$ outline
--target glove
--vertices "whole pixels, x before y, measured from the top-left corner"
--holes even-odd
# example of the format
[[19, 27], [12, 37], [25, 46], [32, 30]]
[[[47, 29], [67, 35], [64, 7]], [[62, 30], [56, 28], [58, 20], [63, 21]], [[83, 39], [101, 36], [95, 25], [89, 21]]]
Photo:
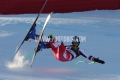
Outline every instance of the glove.
[[99, 59], [100, 58], [94, 58], [94, 61], [102, 64], [106, 64], [105, 63], [104, 61]]
[[47, 37], [50, 38], [50, 42], [55, 42], [56, 41], [55, 36], [54, 38], [52, 34], [51, 34]]
[[48, 38], [52, 38], [53, 36], [51, 33], [48, 37]]

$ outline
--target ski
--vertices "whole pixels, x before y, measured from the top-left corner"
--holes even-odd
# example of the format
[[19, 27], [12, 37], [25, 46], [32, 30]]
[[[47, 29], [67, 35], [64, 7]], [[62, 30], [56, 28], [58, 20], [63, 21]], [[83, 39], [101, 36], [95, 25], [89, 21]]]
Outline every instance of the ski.
[[26, 40], [28, 36], [28, 35], [32, 29], [34, 26], [35, 28], [36, 22], [38, 19], [46, 4], [48, 0], [46, 0], [46, 1], [43, 6], [35, 20], [28, 32], [20, 45], [16, 51], [12, 59], [13, 60], [15, 56], [24, 42], [25, 40], [26, 42]]
[[46, 19], [45, 23], [44, 24], [41, 32], [39, 38], [38, 43], [35, 49], [32, 59], [30, 66], [31, 68], [34, 61], [38, 48], [40, 43], [41, 43], [43, 34], [46, 26], [49, 20], [53, 13], [54, 12], [51, 12]]

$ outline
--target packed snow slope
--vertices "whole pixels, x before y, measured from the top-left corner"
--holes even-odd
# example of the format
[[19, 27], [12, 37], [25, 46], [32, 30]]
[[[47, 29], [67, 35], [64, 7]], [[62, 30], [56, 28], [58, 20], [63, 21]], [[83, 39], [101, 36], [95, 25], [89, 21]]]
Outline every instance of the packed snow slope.
[[[86, 53], [94, 56], [104, 60], [106, 62], [104, 65], [96, 63], [91, 65], [89, 64], [84, 63], [80, 63], [73, 67], [73, 64], [80, 60], [89, 61], [88, 59], [84, 58], [81, 56], [74, 60], [69, 62], [61, 62], [55, 59], [51, 50], [50, 49], [46, 49], [39, 52], [36, 57], [32, 68], [29, 67], [30, 62], [32, 57], [32, 55], [26, 58], [34, 49], [36, 46], [37, 42], [33, 40], [28, 41], [23, 44], [15, 58], [12, 63], [11, 60], [14, 55], [16, 50], [21, 43], [25, 36], [27, 32], [30, 28], [34, 21], [37, 15], [38, 14], [34, 14], [10, 15], [0, 15], [0, 69], [0, 80], [26, 80], [26, 78], [30, 80], [120, 80], [120, 68], [119, 70], [120, 64], [119, 65], [120, 57], [120, 10], [96, 10], [94, 11], [90, 11], [75, 13], [53, 14], [53, 15], [47, 25], [45, 30], [44, 35], [45, 36], [52, 34], [55, 36], [72, 36], [76, 35], [79, 36], [83, 36], [85, 37], [85, 41], [81, 42], [80, 47], [85, 49]], [[37, 34], [39, 34], [41, 30], [46, 18], [48, 14], [41, 14], [39, 20], [38, 19], [37, 24], [36, 31], [37, 29]], [[64, 42], [67, 46], [67, 44], [71, 44], [71, 42]]]

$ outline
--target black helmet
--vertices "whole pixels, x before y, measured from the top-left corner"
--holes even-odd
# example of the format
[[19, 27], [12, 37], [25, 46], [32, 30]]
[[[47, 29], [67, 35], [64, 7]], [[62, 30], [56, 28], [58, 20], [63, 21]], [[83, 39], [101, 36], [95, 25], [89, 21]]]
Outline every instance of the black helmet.
[[78, 46], [80, 44], [80, 40], [78, 36], [74, 36], [72, 39], [72, 45], [74, 41], [75, 42], [78, 42]]

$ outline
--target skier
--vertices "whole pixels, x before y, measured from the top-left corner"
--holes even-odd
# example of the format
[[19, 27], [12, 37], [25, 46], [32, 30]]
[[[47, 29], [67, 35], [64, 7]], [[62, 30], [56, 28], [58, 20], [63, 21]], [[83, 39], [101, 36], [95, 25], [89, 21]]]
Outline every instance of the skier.
[[[80, 41], [79, 37], [75, 36], [74, 36], [72, 40], [72, 44], [70, 45], [65, 46], [63, 42], [62, 41], [58, 41], [51, 35], [50, 35], [47, 37], [51, 39], [50, 40], [49, 42], [42, 41], [39, 46], [37, 52], [38, 52], [42, 49], [51, 48], [51, 50], [52, 50], [54, 55], [57, 60], [64, 62], [70, 61], [80, 56], [82, 56], [89, 59], [89, 60], [103, 64], [106, 63], [104, 61], [99, 59], [100, 58], [96, 58], [91, 55], [88, 55], [85, 51], [84, 49], [79, 48], [80, 42]], [[39, 35], [36, 34], [35, 26], [31, 31], [28, 37], [28, 40], [30, 38], [36, 40], [34, 39], [38, 40], [39, 39]]]

